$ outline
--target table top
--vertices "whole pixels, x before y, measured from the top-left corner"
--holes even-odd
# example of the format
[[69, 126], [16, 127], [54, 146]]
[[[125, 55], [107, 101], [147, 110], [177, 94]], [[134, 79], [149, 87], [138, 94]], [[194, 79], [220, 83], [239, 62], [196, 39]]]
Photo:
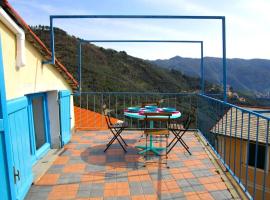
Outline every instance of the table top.
[[[143, 108], [129, 109], [129, 108], [124, 110], [124, 115], [128, 117], [139, 119], [144, 119], [145, 117], [144, 113], [150, 112], [151, 113], [168, 112], [167, 109], [169, 108], [159, 108], [151, 109]], [[172, 114], [170, 118], [173, 119], [175, 119], [181, 117], [181, 112], [171, 108], [171, 109], [175, 111], [171, 111]], [[166, 116], [151, 116], [151, 118], [169, 118]], [[132, 108], [134, 108], [133, 106]]]

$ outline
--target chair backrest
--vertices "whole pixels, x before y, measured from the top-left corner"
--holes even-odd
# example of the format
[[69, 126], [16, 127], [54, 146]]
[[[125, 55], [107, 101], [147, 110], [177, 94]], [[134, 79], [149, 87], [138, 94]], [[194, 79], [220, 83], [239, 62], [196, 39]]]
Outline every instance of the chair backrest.
[[160, 113], [149, 112], [142, 114], [146, 117], [144, 119], [145, 124], [145, 128], [149, 127], [148, 126], [148, 122], [152, 121], [155, 122], [165, 122], [167, 123], [167, 127], [169, 127], [171, 119], [172, 113], [162, 112]]
[[154, 101], [152, 102], [142, 102], [142, 103], [141, 107], [150, 106], [159, 106], [159, 101]]
[[179, 119], [175, 119], [174, 122], [171, 123], [171, 127], [175, 129], [183, 129], [188, 130], [191, 123], [191, 113], [189, 113], [183, 116]]
[[106, 123], [109, 129], [111, 126], [112, 125], [114, 124], [112, 123], [110, 118], [111, 116], [111, 110], [107, 109], [105, 104], [104, 106], [103, 104], [103, 110], [102, 108], [103, 114], [105, 117]]

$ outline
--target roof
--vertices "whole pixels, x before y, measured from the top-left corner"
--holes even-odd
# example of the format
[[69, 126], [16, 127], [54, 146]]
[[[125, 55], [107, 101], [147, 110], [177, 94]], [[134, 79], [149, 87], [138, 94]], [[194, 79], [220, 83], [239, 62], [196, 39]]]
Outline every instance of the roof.
[[[249, 117], [249, 113], [240, 111], [239, 109], [234, 108], [230, 108], [216, 124], [212, 127], [211, 132], [216, 133], [222, 135], [230, 136], [238, 138], [241, 138], [245, 140], [248, 140], [256, 142], [257, 134], [258, 132], [258, 141], [261, 143], [266, 143], [267, 141], [267, 125], [269, 126], [270, 121], [270, 120], [264, 119], [253, 114], [250, 114], [250, 119]], [[270, 144], [270, 127], [269, 127], [268, 132], [268, 144]], [[244, 108], [247, 109], [254, 110], [254, 108]], [[257, 122], [259, 127], [257, 130]], [[243, 126], [242, 123], [242, 119], [243, 121]], [[264, 109], [259, 109], [262, 110]], [[249, 124], [250, 121], [250, 126]]]
[[[25, 32], [26, 38], [26, 40], [30, 42], [41, 54], [45, 59], [51, 59], [51, 52], [40, 39], [31, 29], [27, 23], [20, 16], [9, 3], [7, 0], [2, 0], [1, 6], [5, 9], [5, 10], [20, 27], [22, 27]], [[55, 67], [64, 78], [67, 82], [72, 88], [72, 89], [76, 89], [78, 85], [77, 81], [71, 74], [67, 69], [59, 60], [55, 59]]]

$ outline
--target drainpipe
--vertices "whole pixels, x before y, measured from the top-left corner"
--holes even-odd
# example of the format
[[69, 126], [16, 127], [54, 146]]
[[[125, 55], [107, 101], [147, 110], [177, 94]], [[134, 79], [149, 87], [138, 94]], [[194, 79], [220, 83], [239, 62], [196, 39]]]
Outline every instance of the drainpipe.
[[25, 66], [25, 34], [22, 28], [19, 27], [4, 10], [1, 6], [0, 9], [0, 18], [1, 22], [5, 24], [12, 32], [16, 34], [17, 43], [16, 58], [16, 67], [20, 68], [21, 67]]

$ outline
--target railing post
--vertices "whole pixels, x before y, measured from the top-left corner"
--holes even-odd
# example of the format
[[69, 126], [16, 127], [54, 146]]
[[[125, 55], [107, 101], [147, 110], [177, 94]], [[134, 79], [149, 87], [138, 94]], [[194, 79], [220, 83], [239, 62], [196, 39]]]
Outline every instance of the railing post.
[[223, 17], [222, 20], [222, 40], [223, 62], [223, 98], [226, 103], [227, 100], [227, 74], [226, 57], [226, 30], [225, 17]]

